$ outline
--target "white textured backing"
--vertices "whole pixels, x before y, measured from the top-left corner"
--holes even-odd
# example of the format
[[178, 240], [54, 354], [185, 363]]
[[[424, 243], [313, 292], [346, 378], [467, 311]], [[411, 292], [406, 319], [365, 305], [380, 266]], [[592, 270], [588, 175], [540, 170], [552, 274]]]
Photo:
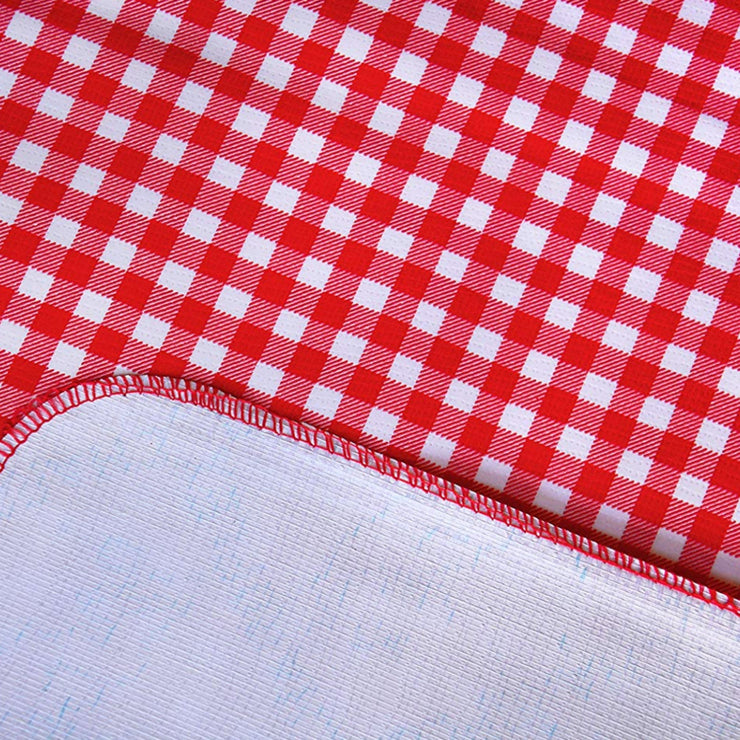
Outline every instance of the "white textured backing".
[[0, 737], [282, 737], [291, 738], [732, 737], [740, 726], [740, 620], [729, 613], [457, 507], [344, 460], [198, 408], [159, 398], [132, 396], [101, 399], [55, 417], [21, 446], [0, 476]]

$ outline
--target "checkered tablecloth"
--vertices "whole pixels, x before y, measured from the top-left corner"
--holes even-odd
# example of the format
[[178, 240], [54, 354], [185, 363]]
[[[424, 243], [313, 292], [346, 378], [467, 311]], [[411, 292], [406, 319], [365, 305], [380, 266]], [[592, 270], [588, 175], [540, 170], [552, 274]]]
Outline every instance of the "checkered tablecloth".
[[194, 378], [421, 465], [647, 560], [737, 594], [740, 581], [740, 235], [740, 12], [735, 2], [504, 0], [376, 0], [176, 2], [26, 0], [2, 3], [0, 16], [0, 418], [9, 423], [33, 398], [81, 379], [128, 371]]

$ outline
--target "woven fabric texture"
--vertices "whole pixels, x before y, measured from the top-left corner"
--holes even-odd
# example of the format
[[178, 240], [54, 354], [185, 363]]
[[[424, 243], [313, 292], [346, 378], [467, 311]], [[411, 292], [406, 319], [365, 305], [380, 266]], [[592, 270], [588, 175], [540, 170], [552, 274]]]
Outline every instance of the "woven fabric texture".
[[172, 399], [133, 395], [99, 399], [52, 418], [19, 447], [0, 476], [0, 564], [3, 574], [3, 608], [0, 612], [0, 733], [5, 737], [281, 737], [424, 738], [732, 737], [740, 721], [736, 697], [740, 689], [740, 623], [735, 615], [472, 512], [342, 458]]
[[4, 2], [0, 18], [0, 415], [9, 420], [35, 396], [73, 381], [123, 371], [195, 378], [432, 469], [640, 557], [737, 594], [740, 581], [740, 348], [738, 344], [740, 174], [740, 15], [734, 2], [507, 0], [501, 2], [389, 0], [170, 2]]

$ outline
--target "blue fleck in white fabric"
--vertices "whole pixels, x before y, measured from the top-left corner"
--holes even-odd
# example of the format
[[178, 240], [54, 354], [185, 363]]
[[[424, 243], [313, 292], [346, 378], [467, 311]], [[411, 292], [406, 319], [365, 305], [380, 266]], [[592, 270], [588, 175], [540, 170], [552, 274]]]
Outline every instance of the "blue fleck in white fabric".
[[140, 738], [263, 737], [287, 738], [736, 737], [740, 726], [740, 621], [734, 615], [470, 512], [352, 463], [204, 410], [161, 398], [132, 396], [96, 400], [52, 419], [17, 450], [0, 477], [0, 737]]

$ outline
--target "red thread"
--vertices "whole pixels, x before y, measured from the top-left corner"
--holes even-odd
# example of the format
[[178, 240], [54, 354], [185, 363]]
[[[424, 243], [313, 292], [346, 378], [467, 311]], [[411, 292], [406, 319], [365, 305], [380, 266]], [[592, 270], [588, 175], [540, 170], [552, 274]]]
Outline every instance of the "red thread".
[[15, 416], [0, 433], [0, 472], [21, 444], [44, 424], [58, 415], [87, 402], [102, 398], [132, 393], [158, 396], [208, 409], [259, 429], [263, 429], [339, 456], [390, 477], [530, 534], [553, 542], [690, 596], [715, 605], [740, 616], [740, 600], [627, 554], [601, 544], [500, 502], [484, 497], [469, 489], [411, 465], [300, 421], [285, 418], [254, 404], [200, 383], [163, 376], [144, 375], [132, 376], [126, 375], [87, 381], [38, 397], [24, 410]]

